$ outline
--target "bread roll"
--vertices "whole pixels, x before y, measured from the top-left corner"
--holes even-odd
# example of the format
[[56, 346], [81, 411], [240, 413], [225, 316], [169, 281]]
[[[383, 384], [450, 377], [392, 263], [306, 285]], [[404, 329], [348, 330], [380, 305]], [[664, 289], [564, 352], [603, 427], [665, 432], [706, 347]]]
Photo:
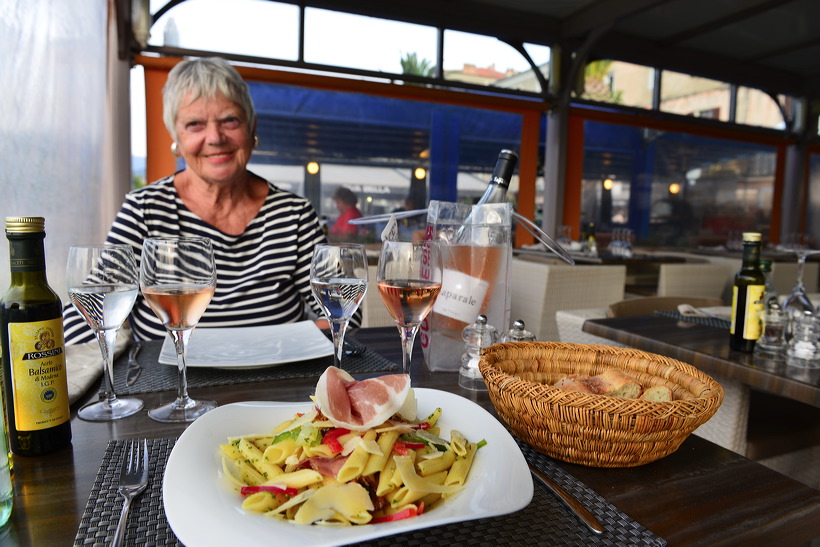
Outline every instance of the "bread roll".
[[592, 377], [581, 374], [572, 374], [559, 379], [553, 387], [565, 390], [624, 398], [637, 398], [641, 396], [642, 386], [632, 377], [616, 369], [607, 369], [600, 374]]
[[672, 401], [673, 397], [671, 389], [665, 386], [654, 386], [649, 388], [641, 395], [641, 399], [657, 402], [667, 402]]
[[559, 379], [554, 386], [554, 387], [568, 391], [573, 391], [585, 393], [595, 393], [586, 382], [590, 377], [586, 375], [572, 374]]

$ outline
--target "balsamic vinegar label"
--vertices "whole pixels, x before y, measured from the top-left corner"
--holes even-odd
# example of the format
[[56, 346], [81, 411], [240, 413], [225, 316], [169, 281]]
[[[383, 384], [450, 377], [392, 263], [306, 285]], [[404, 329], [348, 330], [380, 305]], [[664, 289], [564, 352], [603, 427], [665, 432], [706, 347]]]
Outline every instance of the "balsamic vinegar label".
[[20, 431], [32, 431], [45, 429], [59, 425], [69, 420], [70, 416], [63, 334], [61, 317], [44, 321], [25, 323], [9, 323], [11, 386], [13, 391], [15, 428]]

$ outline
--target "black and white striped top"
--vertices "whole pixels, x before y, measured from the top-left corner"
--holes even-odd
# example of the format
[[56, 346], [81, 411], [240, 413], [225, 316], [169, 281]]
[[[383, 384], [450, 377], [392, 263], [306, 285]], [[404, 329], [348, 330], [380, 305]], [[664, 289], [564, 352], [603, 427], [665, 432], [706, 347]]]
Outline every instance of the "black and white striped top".
[[[258, 214], [249, 224], [243, 234], [235, 236], [225, 234], [199, 218], [186, 207], [175, 189], [172, 175], [140, 189], [130, 191], [108, 234], [107, 243], [131, 244], [139, 264], [144, 239], [162, 237], [207, 237], [212, 240], [217, 270], [217, 287], [212, 300], [198, 324], [202, 327], [234, 327], [279, 324], [306, 319], [305, 302], [321, 318], [322, 312], [311, 293], [309, 281], [310, 266], [314, 245], [326, 241], [315, 211], [307, 199], [280, 189], [270, 183], [268, 195]], [[165, 329], [143, 298], [139, 295], [130, 317], [131, 325], [139, 339], [159, 339], [167, 336]], [[93, 340], [94, 336], [79, 313], [69, 304], [64, 309], [65, 343], [72, 344]], [[357, 313], [350, 326], [358, 326], [361, 315]]]

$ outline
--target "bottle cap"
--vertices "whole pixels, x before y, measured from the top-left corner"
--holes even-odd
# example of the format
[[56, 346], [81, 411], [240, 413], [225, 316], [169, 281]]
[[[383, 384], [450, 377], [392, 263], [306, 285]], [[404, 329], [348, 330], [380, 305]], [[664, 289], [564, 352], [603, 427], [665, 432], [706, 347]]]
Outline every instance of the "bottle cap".
[[7, 233], [28, 233], [43, 232], [45, 221], [43, 217], [6, 217], [5, 221]]
[[743, 235], [743, 241], [756, 242], [760, 242], [762, 238], [761, 234], [757, 232], [744, 232]]
[[518, 159], [518, 154], [511, 150], [504, 149], [499, 154], [497, 162], [491, 179], [491, 183], [495, 183], [503, 186], [508, 187]]

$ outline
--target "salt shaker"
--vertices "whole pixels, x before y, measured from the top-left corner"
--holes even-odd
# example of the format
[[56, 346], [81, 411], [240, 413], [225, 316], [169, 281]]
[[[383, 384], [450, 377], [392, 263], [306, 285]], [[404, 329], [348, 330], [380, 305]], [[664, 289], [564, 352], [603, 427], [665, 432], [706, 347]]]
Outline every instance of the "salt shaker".
[[763, 327], [761, 336], [757, 341], [755, 347], [755, 353], [768, 353], [781, 354], [786, 348], [786, 332], [789, 320], [788, 315], [775, 301], [767, 303], [767, 307], [762, 314], [762, 319]]
[[512, 329], [508, 330], [501, 335], [501, 342], [535, 341], [536, 339], [535, 335], [525, 329], [525, 324], [523, 320], [519, 319], [514, 321]]
[[465, 352], [462, 356], [462, 363], [459, 373], [459, 385], [464, 388], [479, 391], [487, 390], [486, 386], [478, 366], [481, 349], [489, 346], [498, 342], [499, 336], [497, 330], [492, 326], [487, 324], [487, 316], [479, 315], [474, 323], [464, 328], [462, 332], [462, 337], [465, 343]]
[[818, 337], [820, 337], [820, 323], [817, 317], [813, 315], [811, 311], [804, 311], [803, 315], [797, 315], [793, 316], [792, 325], [792, 337], [788, 344], [786, 351], [786, 358], [787, 364], [791, 366], [812, 368], [820, 367], [820, 343], [818, 343]]

